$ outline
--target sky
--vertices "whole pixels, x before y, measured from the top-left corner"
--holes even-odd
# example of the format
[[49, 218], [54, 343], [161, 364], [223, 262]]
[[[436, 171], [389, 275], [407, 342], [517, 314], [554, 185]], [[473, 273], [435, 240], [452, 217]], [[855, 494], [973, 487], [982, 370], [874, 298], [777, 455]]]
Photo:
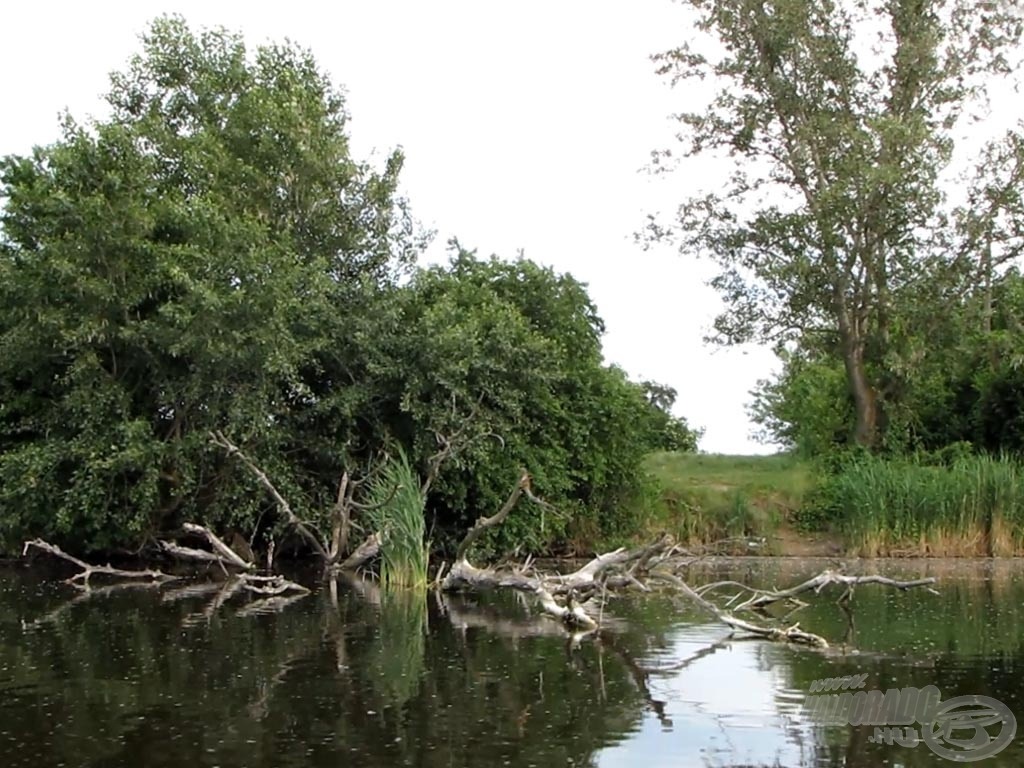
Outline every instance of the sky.
[[394, 147], [406, 153], [403, 188], [417, 218], [438, 234], [426, 260], [442, 260], [449, 237], [485, 255], [525, 256], [585, 281], [607, 327], [604, 346], [607, 361], [623, 366], [634, 379], [654, 379], [679, 391], [675, 412], [706, 432], [700, 446], [707, 452], [764, 453], [776, 448], [754, 441], [746, 410], [750, 390], [777, 367], [774, 356], [764, 347], [716, 348], [702, 342], [722, 304], [707, 284], [712, 265], [678, 254], [668, 244], [645, 250], [633, 240], [649, 213], [666, 213], [727, 169], [691, 161], [674, 174], [653, 176], [643, 172], [652, 151], [673, 145], [673, 114], [695, 96], [657, 76], [650, 55], [682, 43], [691, 34], [681, 8], [668, 0], [520, 0], [513, 2], [382, 0], [284, 3], [152, 0], [89, 3], [40, 1], [0, 3], [4, 114], [0, 121], [0, 155], [24, 152], [58, 138], [59, 114], [66, 109], [78, 119], [103, 116], [108, 77], [140, 49], [138, 37], [153, 17], [177, 12], [194, 26], [223, 26], [243, 33], [250, 45], [288, 38], [312, 50], [319, 63], [347, 93], [354, 156], [381, 162]]

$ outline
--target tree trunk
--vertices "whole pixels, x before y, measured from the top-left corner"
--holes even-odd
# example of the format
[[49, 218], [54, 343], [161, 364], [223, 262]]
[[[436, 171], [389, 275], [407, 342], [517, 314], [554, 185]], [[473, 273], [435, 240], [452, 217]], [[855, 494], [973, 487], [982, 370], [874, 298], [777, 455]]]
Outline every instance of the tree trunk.
[[843, 360], [848, 383], [855, 407], [855, 423], [854, 438], [857, 444], [871, 449], [876, 445], [878, 432], [877, 392], [868, 377], [864, 360], [864, 340], [859, 328], [851, 319], [849, 311], [840, 295], [837, 299], [839, 333]]
[[844, 363], [855, 406], [855, 424], [854, 437], [857, 444], [864, 447], [873, 448], [877, 441], [877, 401], [876, 394], [866, 375], [863, 357], [858, 351], [851, 354], [844, 353]]

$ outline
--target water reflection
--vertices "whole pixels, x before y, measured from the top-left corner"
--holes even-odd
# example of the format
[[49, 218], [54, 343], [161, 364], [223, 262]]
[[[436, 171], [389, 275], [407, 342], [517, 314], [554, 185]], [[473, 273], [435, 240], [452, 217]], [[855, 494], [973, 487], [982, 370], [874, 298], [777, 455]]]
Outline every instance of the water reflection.
[[[87, 599], [36, 570], [0, 570], [0, 758], [5, 766], [493, 766], [860, 766], [949, 764], [922, 745], [912, 748], [869, 743], [872, 727], [818, 727], [805, 715], [804, 702], [814, 679], [868, 672], [868, 688], [937, 685], [945, 698], [968, 694], [992, 695], [1024, 716], [1019, 668], [1024, 622], [1024, 593], [1017, 564], [931, 562], [874, 565], [891, 576], [938, 575], [940, 595], [860, 587], [849, 614], [825, 594], [794, 616], [806, 629], [847, 642], [827, 654], [734, 637], [671, 595], [649, 595], [610, 601], [600, 637], [573, 643], [555, 622], [535, 619], [529, 605], [513, 596], [489, 599], [404, 593], [382, 595], [370, 582], [330, 581], [306, 598], [285, 605], [264, 605], [215, 581], [153, 590], [96, 590]], [[773, 560], [710, 565], [690, 577], [696, 583], [729, 577], [764, 587], [786, 586], [821, 569], [822, 564]], [[1024, 756], [1024, 735], [984, 765], [1020, 765]]]

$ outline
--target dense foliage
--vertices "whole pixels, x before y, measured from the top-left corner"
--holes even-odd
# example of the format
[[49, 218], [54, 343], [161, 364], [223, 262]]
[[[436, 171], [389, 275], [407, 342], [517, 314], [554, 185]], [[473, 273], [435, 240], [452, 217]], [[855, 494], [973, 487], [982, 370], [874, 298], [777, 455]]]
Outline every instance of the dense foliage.
[[[758, 409], [771, 433], [815, 451], [838, 440], [881, 450], [939, 438], [924, 421], [960, 390], [935, 391], [946, 365], [966, 362], [964, 348], [989, 348], [990, 343], [948, 322], [971, 304], [991, 320], [993, 284], [1024, 246], [1024, 213], [1020, 192], [1024, 176], [1024, 137], [1018, 132], [994, 140], [982, 153], [973, 176], [962, 181], [963, 201], [950, 196], [948, 180], [965, 123], [983, 108], [986, 90], [1002, 77], [1016, 77], [1023, 17], [1008, 4], [960, 0], [869, 0], [857, 4], [798, 0], [689, 0], [690, 18], [701, 35], [656, 58], [674, 82], [705, 81], [713, 86], [707, 104], [693, 99], [678, 116], [683, 156], [733, 160], [734, 171], [701, 194], [684, 201], [673, 221], [651, 221], [651, 238], [674, 238], [685, 255], [706, 255], [721, 267], [713, 282], [727, 305], [715, 324], [716, 341], [773, 343], [788, 354], [784, 376], [764, 391]], [[1014, 387], [1012, 373], [991, 365], [992, 382], [963, 381], [965, 387], [984, 388], [994, 417]], [[988, 428], [986, 440], [1003, 444]], [[666, 165], [672, 151], [655, 156]]]
[[[1024, 277], [1014, 268], [994, 278], [991, 288], [975, 291], [947, 307], [947, 311], [932, 320], [930, 344], [922, 349], [912, 368], [893, 390], [882, 449], [889, 455], [939, 452], [950, 446], [967, 446], [981, 452], [1024, 454]], [[850, 442], [853, 406], [840, 363], [822, 350], [805, 347], [784, 357], [782, 373], [774, 380], [762, 382], [755, 396], [751, 416], [764, 427], [766, 437], [792, 447], [805, 456], [819, 456], [844, 449]]]
[[426, 502], [440, 535], [499, 505], [524, 465], [534, 474], [535, 487], [563, 512], [522, 516], [509, 534], [547, 544], [575, 518], [603, 531], [620, 526], [619, 501], [638, 489], [640, 457], [667, 437], [692, 449], [695, 437], [641, 386], [601, 360], [601, 322], [581, 283], [526, 261], [481, 260], [454, 244], [451, 265], [416, 270], [412, 264], [424, 241], [396, 188], [403, 157], [396, 152], [377, 170], [350, 157], [343, 98], [307, 52], [291, 46], [266, 46], [249, 53], [240, 37], [220, 30], [193, 32], [179, 19], [162, 19], [144, 37], [144, 51], [111, 81], [109, 118], [83, 126], [67, 117], [61, 140], [26, 157], [7, 157], [0, 166], [0, 194], [4, 199], [0, 233], [0, 542], [10, 547], [24, 536], [41, 535], [79, 549], [135, 546], [189, 518], [263, 540], [281, 522], [249, 475], [208, 443], [209, 430], [225, 430], [263, 467], [303, 518], [322, 525], [343, 468], [359, 474], [397, 440], [421, 474], [447, 440], [456, 447]]

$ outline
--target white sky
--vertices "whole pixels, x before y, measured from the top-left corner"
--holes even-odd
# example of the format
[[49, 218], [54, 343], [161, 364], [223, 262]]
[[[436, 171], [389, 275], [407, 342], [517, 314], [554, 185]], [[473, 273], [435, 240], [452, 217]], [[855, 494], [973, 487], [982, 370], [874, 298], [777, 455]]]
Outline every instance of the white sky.
[[707, 431], [700, 447], [711, 452], [750, 453], [772, 450], [753, 441], [745, 411], [749, 390], [772, 370], [775, 357], [766, 349], [713, 349], [701, 342], [721, 304], [705, 283], [711, 265], [680, 257], [670, 247], [644, 252], [632, 240], [648, 212], [668, 211], [712, 177], [715, 166], [690, 167], [658, 179], [640, 172], [653, 149], [672, 145], [671, 111], [683, 109], [687, 95], [656, 76], [649, 55], [679, 44], [689, 36], [682, 10], [667, 0], [520, 0], [516, 2], [381, 0], [282, 3], [176, 0], [97, 3], [7, 0], [0, 4], [0, 70], [3, 74], [0, 155], [23, 152], [57, 138], [59, 112], [67, 107], [76, 118], [102, 114], [108, 73], [125, 65], [150, 19], [163, 13], [181, 13], [194, 27], [220, 25], [244, 32], [250, 45], [286, 37], [312, 49], [322, 67], [348, 91], [354, 153], [362, 159], [402, 145], [407, 155], [403, 186], [419, 219], [438, 232], [431, 258], [441, 258], [446, 239], [456, 235], [465, 246], [511, 258], [518, 252], [586, 281], [606, 323], [605, 353], [635, 378], [652, 378], [679, 390], [676, 412]]

